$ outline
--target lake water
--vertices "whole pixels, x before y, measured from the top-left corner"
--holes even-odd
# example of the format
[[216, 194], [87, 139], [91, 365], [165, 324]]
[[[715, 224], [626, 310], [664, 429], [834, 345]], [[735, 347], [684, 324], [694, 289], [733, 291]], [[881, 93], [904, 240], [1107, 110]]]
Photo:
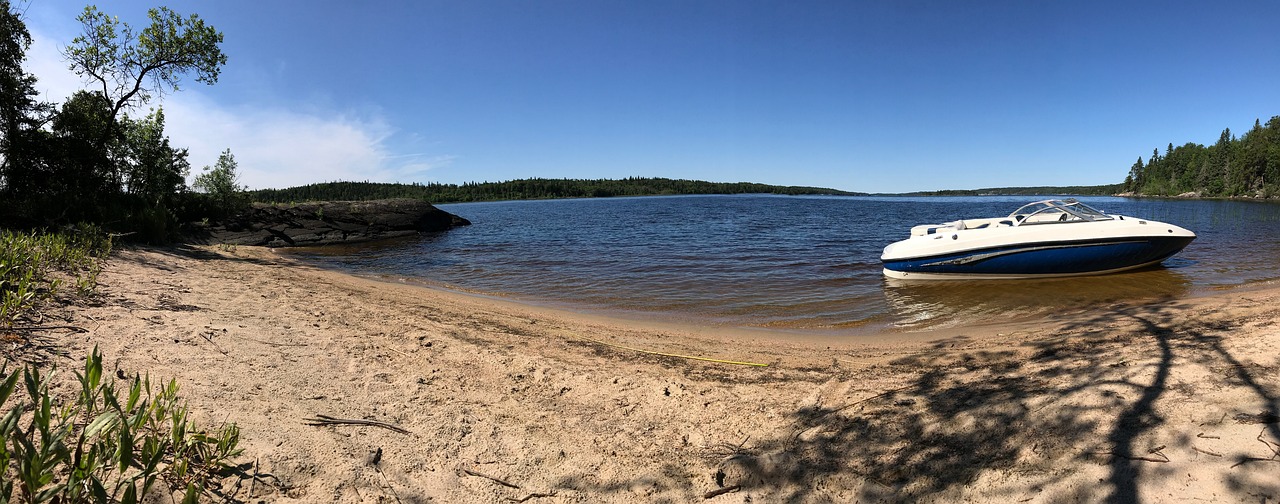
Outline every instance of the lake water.
[[438, 205], [472, 221], [473, 225], [418, 238], [347, 247], [303, 249], [292, 252], [303, 260], [368, 276], [414, 282], [525, 301], [636, 318], [716, 325], [857, 333], [892, 328], [912, 329], [1036, 317], [1060, 310], [1076, 310], [1186, 296], [1212, 288], [1280, 278], [1280, 203], [1079, 197], [1081, 201], [1107, 212], [1173, 223], [1198, 233], [1197, 241], [1159, 268], [1106, 276], [1045, 280], [913, 282], [889, 281], [882, 276], [879, 258], [884, 245], [906, 238], [912, 225], [975, 217], [1003, 216], [1036, 197], [814, 197], [734, 195], [523, 201]]

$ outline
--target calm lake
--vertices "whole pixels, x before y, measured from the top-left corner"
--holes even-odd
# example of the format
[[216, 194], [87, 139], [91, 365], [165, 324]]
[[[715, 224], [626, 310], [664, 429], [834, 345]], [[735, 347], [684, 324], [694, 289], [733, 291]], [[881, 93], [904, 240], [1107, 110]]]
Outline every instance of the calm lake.
[[306, 261], [363, 275], [627, 317], [701, 324], [857, 333], [890, 327], [913, 329], [1037, 317], [1053, 312], [1182, 297], [1214, 288], [1280, 278], [1280, 204], [1269, 203], [1080, 197], [1081, 201], [1107, 212], [1173, 223], [1197, 232], [1198, 239], [1160, 268], [1106, 276], [1045, 280], [912, 282], [889, 281], [882, 276], [879, 257], [884, 245], [906, 238], [912, 225], [975, 217], [1003, 216], [1036, 197], [817, 197], [734, 195], [524, 201], [438, 205], [472, 221], [474, 225], [413, 239], [335, 248], [300, 249], [290, 253]]

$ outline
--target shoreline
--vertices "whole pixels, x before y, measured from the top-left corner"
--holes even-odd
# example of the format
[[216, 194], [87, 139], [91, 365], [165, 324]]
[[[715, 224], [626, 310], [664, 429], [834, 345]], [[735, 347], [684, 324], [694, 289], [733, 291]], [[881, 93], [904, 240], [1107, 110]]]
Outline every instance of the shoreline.
[[[998, 325], [1034, 324], [1038, 320], [1059, 315], [1054, 309], [1061, 309], [1065, 316], [1075, 316], [1101, 308], [1136, 307], [1154, 301], [1162, 301], [1171, 296], [1175, 299], [1191, 299], [1233, 290], [1251, 289], [1255, 285], [1263, 287], [1280, 282], [1280, 278], [1250, 280], [1243, 284], [1202, 286], [1173, 293], [1150, 294], [1144, 299], [1115, 300], [1110, 298], [1086, 306], [1073, 299], [1068, 306], [1032, 306], [1032, 314], [1001, 313], [1000, 319], [1014, 318], [1011, 322], [990, 322], [983, 318], [991, 313], [982, 313], [966, 318], [957, 312], [938, 315], [942, 321], [921, 324], [920, 320], [889, 311], [856, 321], [815, 325], [800, 324], [794, 325], [780, 322], [744, 323], [747, 319], [700, 316], [694, 313], [657, 311], [582, 305], [569, 300], [530, 297], [517, 293], [493, 292], [467, 288], [439, 281], [385, 273], [362, 272], [293, 256], [294, 250], [290, 248], [265, 248], [280, 258], [318, 269], [378, 283], [392, 284], [509, 304], [513, 307], [538, 309], [610, 323], [659, 330], [729, 333], [763, 339], [790, 338], [825, 342], [840, 341], [846, 338], [881, 339], [892, 336], [898, 339], [911, 339], [913, 334]], [[972, 282], [950, 280], [943, 282], [907, 282], [911, 287], [924, 289], [959, 285]], [[1037, 280], [1055, 282], [1099, 278], [1093, 276]], [[1008, 280], [977, 280], [978, 283], [999, 284]], [[1137, 295], [1135, 288], [1120, 294]], [[1117, 296], [1116, 292], [1108, 292], [1109, 297]], [[904, 281], [890, 278], [891, 283]], [[1082, 291], [1073, 291], [1077, 298]], [[994, 307], [986, 306], [988, 312]]]
[[[96, 345], [117, 370], [177, 380], [195, 418], [203, 424], [234, 422], [242, 428], [243, 459], [273, 481], [235, 487], [238, 500], [279, 502], [494, 501], [568, 502], [699, 501], [717, 502], [834, 501], [999, 502], [1245, 500], [1280, 497], [1280, 427], [1271, 416], [1280, 411], [1280, 333], [1273, 307], [1280, 304], [1280, 286], [1266, 285], [1012, 324], [958, 327], [834, 340], [778, 339], [756, 331], [646, 324], [355, 276], [322, 269], [255, 247], [124, 248], [111, 258], [101, 278], [102, 305], [74, 308], [68, 316], [90, 332], [58, 340], [67, 354], [52, 359], [67, 368]], [[373, 427], [313, 427], [301, 420], [318, 414], [389, 422], [411, 432], [407, 435]], [[765, 364], [769, 367], [740, 366], [638, 352], [631, 349]]]

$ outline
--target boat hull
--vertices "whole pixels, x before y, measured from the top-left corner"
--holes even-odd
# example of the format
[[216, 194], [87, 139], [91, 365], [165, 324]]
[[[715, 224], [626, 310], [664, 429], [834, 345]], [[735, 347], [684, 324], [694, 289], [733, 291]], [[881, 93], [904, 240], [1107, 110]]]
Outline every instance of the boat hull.
[[1145, 267], [1160, 263], [1185, 248], [1195, 237], [1182, 236], [1160, 236], [1156, 237], [1133, 237], [1029, 243], [976, 249], [908, 259], [884, 261], [884, 275], [896, 278], [1018, 278], [1093, 275], [1110, 273]]
[[998, 225], [975, 229], [953, 226], [919, 234], [886, 247], [882, 259], [885, 276], [907, 279], [987, 278], [992, 279], [1095, 275], [1140, 268], [1157, 264], [1179, 252], [1196, 238], [1194, 232], [1166, 223], [1117, 216], [1111, 219], [1092, 222], [1009, 225]]
[[886, 276], [904, 279], [988, 278], [994, 279], [1094, 275], [1140, 268], [1160, 263], [1183, 249], [1197, 236], [1192, 232], [1172, 224], [1103, 213], [1073, 199], [1037, 201], [1023, 206], [1007, 217], [963, 220], [936, 225], [913, 226], [910, 238], [887, 245], [881, 258]]

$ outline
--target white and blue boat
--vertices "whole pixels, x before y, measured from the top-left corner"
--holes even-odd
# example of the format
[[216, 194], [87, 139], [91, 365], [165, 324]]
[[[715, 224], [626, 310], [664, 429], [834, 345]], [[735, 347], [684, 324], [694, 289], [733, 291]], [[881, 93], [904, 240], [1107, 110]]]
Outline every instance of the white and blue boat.
[[1141, 268], [1158, 264], [1179, 252], [1196, 238], [1193, 232], [1175, 225], [1119, 215], [1110, 215], [1072, 199], [1052, 199], [1026, 204], [1006, 217], [959, 220], [943, 224], [914, 226], [910, 238], [887, 245], [882, 256], [884, 276], [903, 279], [1001, 279], [1096, 275]]

